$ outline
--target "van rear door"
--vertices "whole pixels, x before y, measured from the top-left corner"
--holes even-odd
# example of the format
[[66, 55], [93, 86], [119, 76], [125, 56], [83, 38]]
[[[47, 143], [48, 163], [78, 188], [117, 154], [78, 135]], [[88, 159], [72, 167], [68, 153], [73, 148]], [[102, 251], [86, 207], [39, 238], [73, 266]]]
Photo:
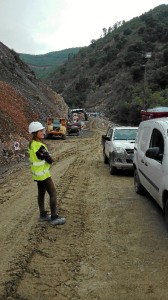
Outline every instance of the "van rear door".
[[159, 124], [156, 124], [155, 128], [153, 128], [150, 139], [149, 148], [159, 147], [159, 154], [158, 156], [154, 158], [150, 158], [145, 156], [144, 163], [146, 169], [145, 170], [146, 179], [148, 182], [148, 190], [149, 192], [156, 201], [161, 205], [160, 201], [159, 200], [161, 197], [161, 192], [162, 188], [161, 187], [162, 183], [163, 171], [163, 166], [162, 164], [164, 152], [164, 137], [162, 132], [163, 128], [160, 127]]

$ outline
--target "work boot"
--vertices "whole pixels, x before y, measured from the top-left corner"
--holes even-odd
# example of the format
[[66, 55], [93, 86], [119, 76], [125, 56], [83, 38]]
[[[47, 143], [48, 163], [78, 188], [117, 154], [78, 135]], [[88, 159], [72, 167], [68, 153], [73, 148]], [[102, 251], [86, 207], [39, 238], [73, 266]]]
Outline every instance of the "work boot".
[[43, 211], [45, 212], [40, 213], [40, 217], [39, 220], [40, 222], [49, 221], [51, 220], [51, 215], [47, 214], [47, 211]]
[[55, 217], [50, 220], [50, 224], [53, 225], [61, 225], [65, 224], [66, 219], [63, 217], [56, 215]]

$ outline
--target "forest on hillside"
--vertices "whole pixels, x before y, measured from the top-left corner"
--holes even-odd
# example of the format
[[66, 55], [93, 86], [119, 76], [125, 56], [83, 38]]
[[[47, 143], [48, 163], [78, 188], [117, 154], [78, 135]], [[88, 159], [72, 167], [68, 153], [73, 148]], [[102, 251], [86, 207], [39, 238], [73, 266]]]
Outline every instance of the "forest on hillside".
[[99, 111], [109, 118], [121, 122], [138, 124], [140, 116], [140, 110], [156, 106], [168, 106], [168, 5], [163, 4], [146, 13], [127, 22], [118, 22], [108, 29], [103, 28], [103, 35], [97, 40], [92, 40], [90, 46], [79, 49], [79, 52], [52, 73], [46, 81], [52, 88], [63, 96], [67, 104], [71, 107], [84, 107], [88, 110], [94, 110]]
[[93, 39], [88, 47], [66, 49], [61, 51], [57, 51], [41, 55], [36, 55], [20, 54], [20, 56], [29, 66], [33, 70], [37, 77], [42, 79], [46, 83], [55, 91], [63, 96], [65, 101], [70, 108], [82, 107], [89, 111], [98, 111], [111, 120], [115, 120], [125, 123], [138, 124], [140, 120], [140, 110], [157, 106], [168, 106], [168, 5], [163, 4], [127, 22], [123, 21], [119, 21], [107, 29], [103, 27], [101, 36], [98, 40]]

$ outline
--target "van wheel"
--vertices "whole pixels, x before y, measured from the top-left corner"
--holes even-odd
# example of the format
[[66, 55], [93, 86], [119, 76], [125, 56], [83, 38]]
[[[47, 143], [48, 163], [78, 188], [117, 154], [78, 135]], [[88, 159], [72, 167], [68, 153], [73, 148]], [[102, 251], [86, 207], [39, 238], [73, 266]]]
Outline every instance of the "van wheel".
[[140, 181], [137, 169], [134, 169], [134, 184], [135, 192], [138, 194], [143, 194], [144, 190], [144, 188]]
[[104, 164], [108, 164], [108, 158], [105, 153], [105, 149], [103, 149], [103, 158]]
[[165, 223], [167, 231], [168, 229], [168, 198], [165, 205], [165, 211], [164, 209], [165, 217]]
[[110, 167], [110, 173], [111, 175], [115, 175], [117, 172], [116, 166], [115, 168], [112, 164], [112, 158], [110, 157], [109, 165]]

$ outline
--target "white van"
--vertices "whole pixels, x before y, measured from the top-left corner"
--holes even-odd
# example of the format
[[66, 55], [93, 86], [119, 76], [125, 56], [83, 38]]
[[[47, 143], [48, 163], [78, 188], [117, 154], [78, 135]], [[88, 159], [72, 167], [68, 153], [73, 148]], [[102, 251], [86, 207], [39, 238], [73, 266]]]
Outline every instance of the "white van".
[[165, 213], [165, 217], [167, 228], [168, 226], [168, 118], [161, 118], [159, 119], [153, 119], [146, 121], [141, 122], [138, 131], [135, 143], [134, 152], [134, 159], [133, 163], [134, 169], [134, 178], [135, 190], [138, 194], [142, 194], [144, 187], [156, 201]]

